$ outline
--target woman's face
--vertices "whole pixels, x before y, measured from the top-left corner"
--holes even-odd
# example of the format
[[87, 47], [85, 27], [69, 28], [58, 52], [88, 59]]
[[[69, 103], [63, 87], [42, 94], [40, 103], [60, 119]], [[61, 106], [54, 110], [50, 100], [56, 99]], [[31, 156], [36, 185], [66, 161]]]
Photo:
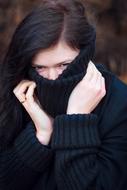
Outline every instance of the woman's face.
[[40, 75], [48, 79], [50, 79], [55, 80], [67, 67], [76, 57], [79, 53], [79, 50], [75, 50], [70, 48], [65, 42], [59, 42], [58, 44], [53, 47], [43, 50], [38, 53], [33, 60], [32, 65], [35, 68], [39, 75]]

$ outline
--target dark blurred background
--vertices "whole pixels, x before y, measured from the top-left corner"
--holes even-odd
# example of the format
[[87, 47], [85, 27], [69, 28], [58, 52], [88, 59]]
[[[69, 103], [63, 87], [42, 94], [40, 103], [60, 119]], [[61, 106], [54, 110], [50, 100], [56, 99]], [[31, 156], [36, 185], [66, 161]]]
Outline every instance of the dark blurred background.
[[[97, 30], [96, 52], [95, 54], [94, 63], [103, 63], [120, 78], [127, 83], [127, 0], [83, 0], [86, 5], [87, 14], [89, 19], [95, 26]], [[0, 0], [0, 62], [2, 61], [7, 49], [9, 43], [16, 27], [18, 24], [32, 8], [38, 4], [42, 0]]]

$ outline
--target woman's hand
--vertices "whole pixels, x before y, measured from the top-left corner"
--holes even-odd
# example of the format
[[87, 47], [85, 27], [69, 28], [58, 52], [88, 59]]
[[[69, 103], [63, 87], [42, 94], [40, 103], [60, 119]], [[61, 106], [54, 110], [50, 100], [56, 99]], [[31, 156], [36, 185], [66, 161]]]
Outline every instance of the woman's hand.
[[36, 128], [36, 135], [38, 139], [42, 144], [46, 145], [49, 143], [51, 136], [53, 128], [52, 129], [53, 119], [45, 113], [41, 107], [41, 106], [37, 98], [38, 97], [35, 97], [34, 91], [36, 87], [36, 86], [35, 82], [27, 80], [24, 80], [20, 82], [13, 91], [18, 100], [20, 101], [30, 116], [34, 123]]
[[67, 110], [67, 114], [88, 114], [92, 112], [106, 94], [105, 84], [105, 80], [101, 73], [100, 73], [92, 62], [89, 62], [86, 74], [82, 80], [78, 83], [72, 92], [69, 99], [68, 104]]

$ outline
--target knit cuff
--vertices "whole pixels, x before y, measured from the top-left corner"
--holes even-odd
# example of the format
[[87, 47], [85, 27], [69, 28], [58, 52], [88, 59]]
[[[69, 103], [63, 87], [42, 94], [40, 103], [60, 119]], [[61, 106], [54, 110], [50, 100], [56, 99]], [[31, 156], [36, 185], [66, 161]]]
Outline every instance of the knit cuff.
[[32, 123], [29, 123], [27, 127], [23, 130], [16, 140], [15, 143], [16, 150], [20, 159], [21, 160], [29, 167], [35, 170], [36, 171], [40, 171], [40, 172], [45, 168], [47, 167], [52, 158], [53, 152], [50, 148], [50, 147], [43, 145], [40, 143], [36, 136], [35, 128]]
[[57, 116], [54, 122], [54, 128], [53, 132], [51, 145], [53, 149], [70, 148], [93, 147], [91, 148], [96, 147], [100, 145], [100, 140], [97, 125], [97, 115], [93, 114], [74, 114], [70, 115], [61, 115]]

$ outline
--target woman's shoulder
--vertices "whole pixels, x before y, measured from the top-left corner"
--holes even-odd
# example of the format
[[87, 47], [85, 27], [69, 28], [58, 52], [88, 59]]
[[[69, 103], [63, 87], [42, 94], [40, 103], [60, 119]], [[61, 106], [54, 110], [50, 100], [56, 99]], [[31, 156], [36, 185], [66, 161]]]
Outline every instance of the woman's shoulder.
[[[113, 90], [114, 94], [113, 92], [114, 97], [116, 95], [123, 94], [124, 96], [124, 93], [127, 97], [127, 84], [126, 84], [118, 78], [118, 76], [114, 73], [108, 70], [108, 69], [105, 65], [101, 64], [96, 64], [96, 66], [100, 72], [101, 72], [104, 77], [105, 78], [107, 87], [110, 86], [111, 90]], [[117, 94], [114, 93], [117, 92]]]
[[112, 114], [116, 114], [117, 116], [117, 112], [120, 112], [124, 110], [127, 110], [127, 84], [126, 84], [122, 81], [113, 73], [108, 70], [104, 65], [100, 64], [96, 65], [96, 66], [98, 69], [102, 74], [105, 79], [106, 93], [105, 97], [104, 98], [103, 105], [104, 109], [106, 109], [108, 113], [111, 112], [115, 112]]
[[109, 71], [108, 70], [104, 65], [98, 64], [100, 65], [97, 65], [98, 70], [100, 71], [106, 80], [106, 86], [107, 92], [106, 90], [106, 95], [103, 100], [101, 104], [102, 110], [101, 108], [102, 113], [101, 123], [101, 127], [100, 127], [102, 134], [106, 134], [107, 131], [108, 133], [111, 129], [115, 128], [115, 129], [120, 126], [120, 128], [127, 126], [127, 85], [122, 81], [113, 73]]

